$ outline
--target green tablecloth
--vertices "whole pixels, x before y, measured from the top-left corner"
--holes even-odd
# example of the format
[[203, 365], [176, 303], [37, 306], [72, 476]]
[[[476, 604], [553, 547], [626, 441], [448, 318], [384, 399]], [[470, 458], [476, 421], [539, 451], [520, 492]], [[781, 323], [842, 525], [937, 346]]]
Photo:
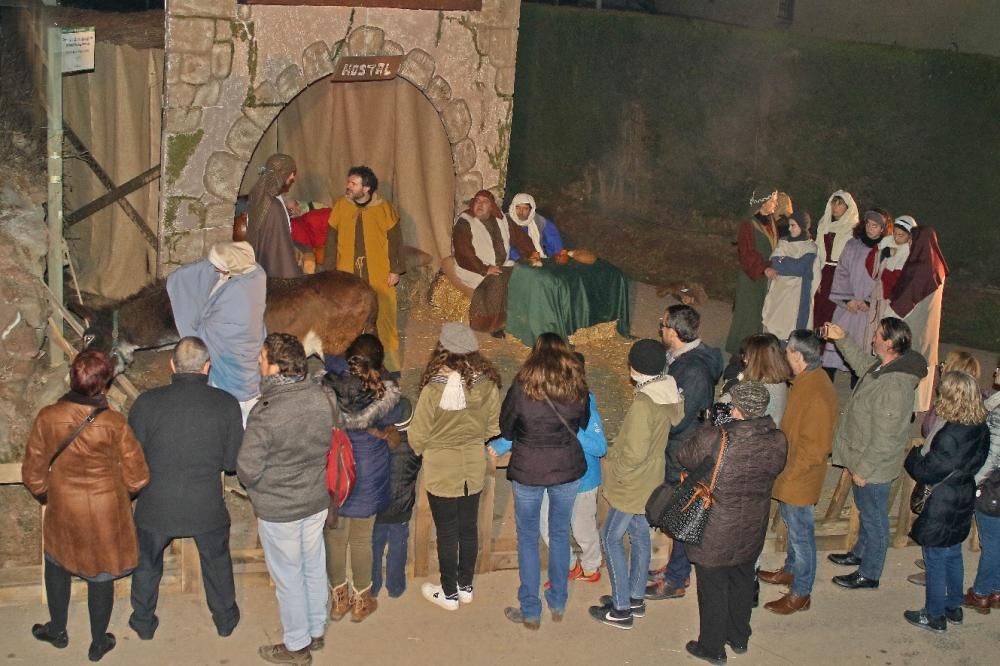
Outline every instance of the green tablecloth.
[[629, 293], [628, 282], [620, 269], [601, 259], [589, 266], [572, 260], [568, 264], [560, 265], [551, 259], [545, 259], [543, 267], [535, 268], [522, 264], [515, 265], [509, 284], [506, 331], [528, 346], [533, 345], [537, 336], [545, 332], [554, 332], [566, 337], [578, 330], [600, 323], [617, 320], [617, 331], [625, 337], [630, 333]]

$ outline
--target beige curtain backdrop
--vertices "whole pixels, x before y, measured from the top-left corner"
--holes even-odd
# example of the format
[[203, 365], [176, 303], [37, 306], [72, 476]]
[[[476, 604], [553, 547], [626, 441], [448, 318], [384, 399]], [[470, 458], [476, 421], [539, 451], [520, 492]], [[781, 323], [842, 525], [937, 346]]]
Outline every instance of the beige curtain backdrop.
[[287, 197], [330, 204], [344, 193], [347, 170], [353, 165], [364, 164], [373, 169], [379, 179], [379, 193], [393, 203], [400, 215], [404, 243], [418, 248], [431, 255], [435, 262], [450, 254], [450, 239], [453, 214], [454, 173], [450, 146], [438, 112], [416, 87], [402, 79], [381, 82], [335, 83], [323, 78], [309, 87], [284, 108], [257, 146], [244, 177], [241, 192], [247, 193], [256, 180], [259, 167], [275, 152], [287, 153], [295, 159], [298, 169], [297, 180]]
[[[136, 49], [129, 46], [97, 42], [94, 72], [64, 75], [63, 97], [64, 123], [73, 129], [116, 185], [120, 185], [160, 162], [161, 96], [163, 76], [163, 49]], [[118, 205], [114, 203], [65, 232], [82, 290], [113, 298], [121, 298], [134, 292], [153, 279], [156, 269], [156, 253]], [[107, 191], [83, 160], [69, 158], [64, 163], [64, 208], [67, 213], [96, 199]], [[159, 180], [154, 181], [129, 195], [128, 199], [155, 234], [158, 222]], [[67, 293], [67, 301], [76, 298]]]

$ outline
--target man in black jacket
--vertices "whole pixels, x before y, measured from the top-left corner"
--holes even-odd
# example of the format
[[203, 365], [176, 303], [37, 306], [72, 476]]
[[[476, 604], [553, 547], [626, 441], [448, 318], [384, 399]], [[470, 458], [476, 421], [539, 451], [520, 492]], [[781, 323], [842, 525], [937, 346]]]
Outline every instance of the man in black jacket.
[[152, 639], [159, 623], [155, 613], [163, 567], [163, 552], [175, 537], [193, 537], [198, 548], [207, 602], [219, 635], [229, 636], [239, 622], [240, 614], [236, 601], [229, 541], [230, 518], [224, 502], [221, 472], [233, 473], [243, 433], [240, 403], [226, 391], [208, 386], [207, 382], [210, 360], [206, 344], [198, 337], [184, 337], [178, 343], [170, 363], [173, 374], [171, 384], [150, 390], [139, 396], [129, 413], [129, 423], [142, 446], [150, 471], [151, 482], [137, 500], [134, 516], [139, 546], [138, 565], [132, 577], [131, 600], [133, 611], [128, 623], [143, 641]]
[[[715, 400], [715, 388], [723, 371], [723, 359], [719, 349], [707, 345], [699, 339], [700, 314], [688, 305], [677, 304], [667, 308], [659, 324], [661, 336], [667, 354], [667, 374], [673, 377], [684, 398], [684, 417], [670, 432], [666, 455], [665, 479], [667, 483], [678, 484], [682, 467], [678, 460], [678, 451], [703, 420], [703, 416]], [[646, 591], [645, 599], [654, 600], [683, 597], [689, 584], [691, 567], [682, 542], [674, 540], [667, 565], [651, 573], [651, 582]]]

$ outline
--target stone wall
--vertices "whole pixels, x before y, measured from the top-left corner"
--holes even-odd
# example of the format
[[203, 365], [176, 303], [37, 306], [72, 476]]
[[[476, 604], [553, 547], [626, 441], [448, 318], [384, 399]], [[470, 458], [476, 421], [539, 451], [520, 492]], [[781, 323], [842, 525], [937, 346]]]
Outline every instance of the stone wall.
[[286, 104], [307, 86], [333, 72], [335, 61], [342, 55], [405, 55], [399, 75], [421, 90], [439, 112], [451, 147], [456, 179], [455, 207], [485, 186], [502, 196], [505, 184], [513, 101], [515, 59], [520, 0], [483, 0], [483, 11], [426, 11], [337, 7], [236, 6], [235, 0], [167, 0], [162, 176], [160, 216], [160, 274], [167, 274], [178, 265], [201, 258], [212, 243], [230, 238], [234, 201], [250, 157], [262, 134]]

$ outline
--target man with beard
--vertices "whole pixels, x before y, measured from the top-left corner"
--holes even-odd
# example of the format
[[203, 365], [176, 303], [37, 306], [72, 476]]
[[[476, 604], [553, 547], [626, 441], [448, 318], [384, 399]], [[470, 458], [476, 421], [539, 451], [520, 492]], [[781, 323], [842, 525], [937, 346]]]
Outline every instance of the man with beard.
[[503, 338], [507, 306], [507, 289], [514, 263], [510, 256], [512, 248], [516, 248], [522, 257], [537, 257], [531, 240], [521, 227], [503, 216], [492, 193], [481, 189], [470, 202], [470, 207], [460, 214], [453, 226], [452, 246], [456, 264], [456, 275], [463, 284], [474, 290], [470, 306], [470, 327], [477, 331], [490, 332], [494, 337]]
[[[356, 166], [349, 169], [344, 196], [335, 202], [329, 218], [329, 226], [336, 234], [335, 269], [352, 273], [367, 281], [376, 292], [378, 304], [377, 334], [385, 349], [384, 367], [391, 371], [399, 370], [399, 340], [397, 322], [396, 288], [402, 272], [401, 259], [401, 233], [398, 214], [391, 203], [377, 195], [378, 179], [368, 166]], [[328, 239], [329, 245], [334, 246], [333, 239]]]
[[252, 246], [257, 261], [270, 278], [292, 278], [301, 276], [302, 272], [291, 234], [291, 221], [282, 194], [287, 193], [296, 179], [296, 166], [294, 160], [288, 155], [277, 153], [268, 158], [256, 183], [249, 193], [249, 201], [246, 240]]

